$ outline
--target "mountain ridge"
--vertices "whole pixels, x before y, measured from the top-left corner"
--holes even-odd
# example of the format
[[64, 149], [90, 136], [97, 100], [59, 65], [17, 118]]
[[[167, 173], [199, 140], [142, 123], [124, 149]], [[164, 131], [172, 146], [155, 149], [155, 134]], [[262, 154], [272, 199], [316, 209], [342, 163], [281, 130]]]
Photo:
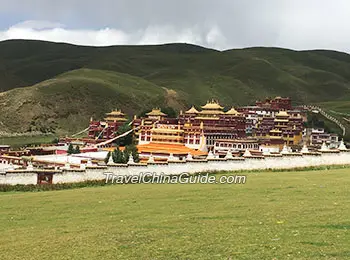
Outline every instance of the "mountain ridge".
[[130, 116], [146, 109], [150, 109], [154, 106], [170, 106], [178, 110], [185, 109], [191, 105], [200, 105], [210, 98], [218, 99], [226, 106], [252, 104], [258, 99], [262, 99], [268, 96], [290, 96], [296, 104], [335, 102], [346, 102], [350, 100], [350, 55], [342, 52], [323, 50], [299, 51], [280, 48], [256, 47], [219, 51], [194, 45], [177, 43], [172, 44], [137, 46], [114, 46], [100, 47], [80, 46], [63, 43], [54, 43], [41, 41], [11, 40], [0, 42], [0, 108], [2, 112], [0, 116], [0, 127], [7, 131], [42, 131], [69, 133], [80, 129], [86, 125], [91, 116], [99, 118], [106, 112], [117, 107], [126, 111]]

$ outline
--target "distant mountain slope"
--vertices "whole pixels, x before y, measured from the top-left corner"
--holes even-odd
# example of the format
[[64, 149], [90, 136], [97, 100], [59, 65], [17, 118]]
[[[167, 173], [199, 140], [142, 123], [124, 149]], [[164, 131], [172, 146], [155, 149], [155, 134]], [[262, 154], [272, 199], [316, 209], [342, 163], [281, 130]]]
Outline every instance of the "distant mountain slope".
[[[3, 129], [19, 129], [23, 131], [33, 129], [73, 131], [85, 125], [90, 116], [100, 117], [106, 112], [115, 107], [120, 107], [131, 115], [143, 109], [158, 105], [170, 105], [179, 110], [191, 104], [199, 105], [211, 98], [217, 98], [226, 106], [252, 103], [256, 100], [268, 96], [290, 96], [298, 103], [315, 103], [331, 101], [337, 102], [350, 100], [350, 55], [338, 52], [321, 50], [311, 51], [298, 51], [276, 48], [254, 48], [231, 50], [221, 52], [189, 44], [170, 44], [154, 46], [132, 46], [88, 47], [37, 41], [12, 40], [0, 42], [0, 91], [12, 90], [2, 93], [0, 97], [1, 114], [0, 119]], [[13, 104], [20, 104], [18, 109]]]
[[160, 87], [143, 79], [132, 76], [114, 72], [86, 69], [81, 69], [68, 72], [57, 77], [37, 84], [31, 87], [21, 88], [17, 88], [6, 92], [0, 93], [0, 107], [2, 112], [0, 115], [0, 122], [3, 131], [12, 131], [16, 132], [37, 131], [47, 132], [54, 131], [66, 131], [71, 132], [87, 125], [91, 116], [98, 118], [103, 117], [105, 112], [116, 108], [117, 106], [127, 113], [132, 113], [156, 106], [164, 106], [167, 102], [167, 91]]

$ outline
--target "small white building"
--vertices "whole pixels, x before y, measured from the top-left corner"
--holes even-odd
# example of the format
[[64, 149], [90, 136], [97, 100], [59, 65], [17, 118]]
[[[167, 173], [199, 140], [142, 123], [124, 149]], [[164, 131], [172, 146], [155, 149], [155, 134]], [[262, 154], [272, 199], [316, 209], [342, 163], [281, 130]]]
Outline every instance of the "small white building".
[[314, 146], [321, 147], [323, 143], [327, 143], [325, 144], [330, 148], [337, 148], [339, 145], [339, 136], [336, 134], [327, 133], [324, 128], [308, 128], [303, 130], [303, 137], [305, 138], [309, 138], [309, 142]]
[[235, 152], [244, 152], [248, 149], [249, 150], [254, 150], [258, 151], [259, 149], [259, 143], [257, 139], [217, 139], [219, 140], [215, 140], [214, 147], [214, 154], [217, 155], [217, 154], [222, 155], [226, 155], [228, 151]]

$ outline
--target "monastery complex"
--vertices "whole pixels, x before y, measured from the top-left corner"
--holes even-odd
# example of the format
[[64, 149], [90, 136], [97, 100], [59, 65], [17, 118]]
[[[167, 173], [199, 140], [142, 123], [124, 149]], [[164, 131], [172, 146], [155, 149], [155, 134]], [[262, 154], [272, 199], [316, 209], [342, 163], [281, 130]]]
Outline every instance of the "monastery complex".
[[[195, 167], [186, 164], [184, 168], [190, 172], [194, 172], [217, 169], [232, 170], [230, 164], [235, 170], [250, 169], [258, 169], [275, 168], [279, 165], [283, 168], [305, 166], [325, 165], [333, 161], [337, 164], [341, 164], [345, 162], [350, 154], [344, 142], [339, 140], [338, 135], [328, 133], [323, 129], [310, 129], [305, 127], [308, 119], [309, 110], [305, 106], [293, 107], [290, 98], [277, 97], [256, 102], [255, 106], [231, 107], [224, 107], [216, 100], [211, 100], [199, 107], [191, 106], [187, 111], [180, 111], [176, 117], [170, 117], [159, 108], [155, 108], [140, 117], [134, 116], [132, 120], [128, 119], [127, 115], [118, 109], [107, 113], [104, 119], [99, 121], [91, 120], [84, 137], [64, 137], [55, 145], [44, 144], [19, 150], [11, 150], [9, 146], [0, 146], [0, 174], [3, 178], [3, 183], [21, 184], [23, 176], [29, 171], [36, 171], [31, 176], [30, 183], [51, 183], [60, 182], [65, 182], [71, 178], [76, 182], [79, 178], [100, 179], [102, 172], [98, 170], [93, 170], [90, 177], [75, 175], [77, 170], [85, 172], [86, 167], [93, 169], [101, 169], [106, 165], [116, 167], [112, 171], [129, 172], [131, 168], [122, 168], [128, 166], [143, 167], [147, 165], [177, 163], [162, 167], [172, 172], [180, 173], [179, 163], [193, 162], [197, 163]], [[128, 157], [128, 162], [124, 165], [115, 165], [115, 159], [109, 154], [116, 150], [115, 141], [126, 136], [131, 137], [132, 142], [136, 145], [139, 163], [135, 162], [132, 153]], [[79, 147], [77, 154], [68, 153], [69, 146]], [[55, 175], [60, 170], [70, 171], [69, 178], [61, 172]], [[8, 172], [18, 172], [23, 175], [8, 175]], [[221, 165], [220, 161], [235, 160]], [[118, 147], [119, 151], [123, 152], [126, 147]], [[283, 162], [275, 163], [283, 157]], [[138, 168], [133, 168], [134, 175]], [[22, 176], [19, 180], [16, 176]], [[119, 131], [125, 128], [124, 132]]]
[[[181, 151], [185, 156], [189, 152], [194, 155], [203, 155], [210, 151], [219, 156], [224, 156], [228, 150], [237, 155], [245, 153], [246, 148], [254, 153], [273, 152], [280, 152], [285, 144], [291, 147], [303, 146], [303, 136], [304, 124], [307, 120], [306, 110], [302, 107], [293, 107], [290, 98], [277, 97], [273, 99], [267, 99], [263, 102], [257, 101], [255, 106], [233, 107], [226, 109], [216, 100], [211, 100], [199, 108], [193, 106], [185, 111], [180, 111], [177, 118], [170, 118], [158, 108], [154, 108], [143, 117], [138, 118], [135, 116], [132, 121], [132, 127], [139, 152], [143, 157], [156, 154], [160, 157], [167, 156], [171, 153], [181, 156]], [[126, 122], [125, 115], [119, 109], [107, 114], [105, 121], [90, 121], [89, 138], [101, 137], [106, 139], [114, 138], [117, 128]]]

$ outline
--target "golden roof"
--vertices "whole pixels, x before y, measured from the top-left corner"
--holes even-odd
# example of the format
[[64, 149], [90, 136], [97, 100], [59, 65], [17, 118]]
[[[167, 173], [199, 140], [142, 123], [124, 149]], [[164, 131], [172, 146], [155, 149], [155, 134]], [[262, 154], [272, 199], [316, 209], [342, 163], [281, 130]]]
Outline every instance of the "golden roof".
[[233, 106], [231, 109], [226, 112], [226, 114], [231, 115], [239, 115], [240, 113], [236, 110], [235, 109]]
[[284, 116], [288, 117], [290, 115], [285, 111], [280, 111], [280, 112], [276, 114], [276, 116], [280, 116], [280, 117]]
[[165, 132], [172, 133], [181, 133], [185, 131], [182, 129], [177, 129], [179, 128], [174, 129], [168, 128], [152, 128], [152, 132], [159, 132], [164, 133], [162, 132], [167, 133]]
[[199, 112], [193, 105], [192, 107], [184, 113], [189, 114], [195, 114], [199, 113]]
[[127, 119], [123, 117], [107, 117], [103, 119], [106, 121], [127, 121]]
[[202, 106], [203, 109], [212, 109], [221, 110], [224, 108], [217, 102], [219, 101], [212, 100], [210, 101], [209, 101], [205, 104], [207, 105]]
[[106, 115], [111, 116], [124, 116], [126, 115], [122, 112], [121, 112], [120, 108], [119, 110], [117, 109], [114, 110], [108, 113], [106, 113]]
[[161, 111], [159, 108], [155, 108], [150, 112], [146, 113], [147, 116], [166, 116], [166, 114], [162, 112]]
[[217, 117], [205, 117], [201, 116], [203, 117], [200, 116], [198, 117], [196, 117], [196, 119], [201, 120], [218, 120], [221, 118]]
[[203, 110], [199, 112], [199, 114], [206, 115], [215, 115], [224, 114], [224, 112], [220, 110]]

